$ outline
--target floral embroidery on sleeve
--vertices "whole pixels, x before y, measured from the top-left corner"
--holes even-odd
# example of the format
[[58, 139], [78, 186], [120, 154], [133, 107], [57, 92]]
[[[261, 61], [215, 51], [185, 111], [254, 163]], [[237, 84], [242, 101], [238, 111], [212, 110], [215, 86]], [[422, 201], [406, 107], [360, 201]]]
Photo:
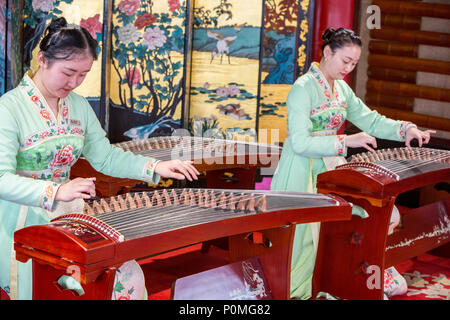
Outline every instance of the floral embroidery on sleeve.
[[410, 122], [406, 121], [398, 121], [400, 122], [398, 134], [401, 142], [406, 140], [406, 133], [409, 128], [413, 127], [417, 127], [416, 125]]
[[42, 196], [41, 199], [40, 207], [41, 207], [46, 210], [51, 210], [51, 209], [53, 205], [56, 194], [56, 192], [60, 185], [52, 182], [48, 184], [47, 184], [45, 188]]
[[144, 167], [143, 176], [143, 180], [146, 181], [150, 181], [155, 184], [157, 184], [159, 181], [159, 175], [155, 174], [154, 169], [155, 171], [156, 164], [160, 161], [153, 158], [149, 158], [146, 163]]
[[335, 144], [335, 151], [338, 156], [343, 156], [345, 157], [347, 153], [347, 148], [345, 144], [345, 136], [347, 135], [337, 135], [336, 141]]

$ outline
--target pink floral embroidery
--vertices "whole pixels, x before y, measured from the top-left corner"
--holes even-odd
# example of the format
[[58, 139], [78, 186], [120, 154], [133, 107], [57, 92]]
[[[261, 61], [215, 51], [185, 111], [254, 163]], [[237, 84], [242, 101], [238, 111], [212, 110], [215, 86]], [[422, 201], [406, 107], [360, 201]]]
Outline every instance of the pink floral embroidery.
[[336, 141], [335, 147], [336, 153], [339, 156], [346, 156], [346, 154], [345, 137], [347, 135], [338, 135]]
[[62, 111], [62, 115], [65, 119], [68, 115], [68, 107], [67, 106], [63, 108]]
[[33, 133], [28, 137], [23, 138], [20, 142], [20, 148], [24, 148], [34, 144], [38, 143], [47, 138], [55, 137], [60, 136], [67, 134], [80, 135], [84, 135], [84, 130], [78, 127], [76, 127], [65, 125], [65, 126], [52, 127], [52, 128], [43, 130]]
[[52, 178], [59, 178], [61, 177], [63, 172], [62, 171], [62, 170], [58, 168], [59, 169], [55, 169], [52, 174]]
[[[325, 78], [323, 74], [320, 70], [318, 66], [318, 63], [314, 62], [315, 63], [312, 63], [310, 68], [308, 72], [310, 72], [314, 77], [317, 81], [323, 93], [327, 100], [332, 100], [332, 94], [331, 89], [328, 84], [325, 80]], [[339, 96], [337, 89], [335, 85], [334, 95], [334, 99], [337, 99]]]
[[394, 276], [390, 271], [389, 273], [389, 269], [385, 269], [384, 272], [384, 291], [385, 291], [391, 288], [394, 284]]
[[326, 125], [326, 129], [334, 129], [339, 128], [342, 122], [342, 114], [340, 113], [336, 113], [338, 114], [333, 115], [330, 120], [328, 124]]
[[80, 128], [74, 127], [76, 128], [72, 128], [72, 133], [78, 134], [82, 134], [82, 132]]
[[46, 110], [41, 110], [40, 113], [41, 115], [44, 119], [49, 120], [51, 119], [50, 116], [49, 112]]
[[40, 139], [45, 139], [49, 134], [49, 132], [48, 131], [44, 131], [40, 133], [39, 136]]
[[75, 159], [73, 155], [73, 147], [70, 145], [69, 145], [62, 147], [54, 156], [53, 160], [49, 165], [49, 167], [53, 167], [66, 166], [71, 164]]
[[398, 121], [400, 122], [398, 134], [399, 134], [401, 141], [405, 141], [406, 139], [406, 135], [409, 128], [413, 127], [417, 127], [416, 125], [410, 122], [406, 121]]

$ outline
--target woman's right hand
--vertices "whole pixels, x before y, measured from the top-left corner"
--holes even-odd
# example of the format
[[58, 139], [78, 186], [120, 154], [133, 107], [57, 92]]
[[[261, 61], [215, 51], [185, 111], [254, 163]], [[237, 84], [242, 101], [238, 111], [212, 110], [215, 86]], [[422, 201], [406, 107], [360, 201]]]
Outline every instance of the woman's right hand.
[[364, 132], [360, 132], [360, 133], [349, 135], [347, 135], [345, 139], [345, 143], [347, 147], [355, 148], [362, 147], [372, 152], [376, 151], [372, 148], [377, 148], [377, 143], [375, 138]]
[[186, 177], [189, 181], [193, 181], [193, 179], [197, 180], [200, 174], [196, 168], [192, 165], [193, 161], [189, 160], [181, 160], [175, 159], [177, 160], [172, 160], [162, 161], [158, 162], [155, 168], [155, 172], [165, 178], [172, 178], [182, 180]]
[[63, 184], [59, 187], [57, 192], [55, 196], [55, 201], [71, 201], [78, 198], [89, 199], [96, 196], [94, 180], [95, 182], [96, 178], [75, 178], [75, 179]]

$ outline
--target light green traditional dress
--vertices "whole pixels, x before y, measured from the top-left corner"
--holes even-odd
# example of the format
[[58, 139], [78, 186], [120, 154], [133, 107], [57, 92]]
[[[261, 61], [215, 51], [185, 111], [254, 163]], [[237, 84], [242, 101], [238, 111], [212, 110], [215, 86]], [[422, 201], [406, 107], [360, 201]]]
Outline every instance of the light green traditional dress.
[[[271, 190], [280, 190], [304, 192], [316, 192], [316, 179], [318, 174], [334, 168], [336, 164], [345, 162], [345, 158], [347, 150], [344, 139], [345, 135], [338, 135], [337, 131], [347, 119], [363, 131], [378, 138], [399, 141], [405, 141], [407, 128], [415, 125], [408, 122], [389, 119], [370, 109], [357, 97], [344, 80], [335, 80], [333, 91], [316, 63], [313, 63], [307, 73], [297, 79], [293, 85], [287, 97], [288, 116], [287, 124], [288, 128], [288, 135], [284, 143], [281, 158], [272, 180]], [[291, 268], [291, 297], [302, 299], [307, 299], [311, 297], [311, 287], [320, 225], [316, 224], [301, 224], [296, 227]]]
[[[59, 101], [57, 118], [53, 113], [29, 76], [25, 75], [18, 87], [4, 94], [0, 99], [0, 287], [14, 299], [31, 299], [32, 287], [31, 260], [24, 264], [16, 261], [13, 246], [13, 235], [16, 230], [28, 226], [48, 223], [56, 206], [55, 195], [60, 185], [68, 181], [71, 167], [82, 153], [95, 169], [105, 174], [118, 177], [137, 179], [157, 184], [160, 176], [154, 172], [157, 160], [132, 154], [110, 144], [95, 114], [86, 99], [72, 92], [67, 97]], [[133, 263], [126, 264], [123, 272], [118, 271], [117, 276], [123, 275], [124, 279], [116, 279], [120, 285], [116, 286], [125, 292], [115, 291], [113, 297], [118, 299], [123, 297], [130, 298], [132, 293], [142, 296], [142, 292], [132, 289], [126, 290], [126, 284], [120, 282], [133, 278], [130, 272]]]

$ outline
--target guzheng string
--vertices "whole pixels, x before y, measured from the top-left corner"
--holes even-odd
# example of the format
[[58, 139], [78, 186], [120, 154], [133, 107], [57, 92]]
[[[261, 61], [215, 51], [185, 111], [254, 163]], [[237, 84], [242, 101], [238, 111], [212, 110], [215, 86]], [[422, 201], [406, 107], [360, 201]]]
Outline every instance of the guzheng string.
[[205, 153], [220, 155], [232, 155], [250, 149], [250, 151], [255, 151], [260, 150], [268, 152], [268, 150], [279, 153], [281, 149], [280, 147], [273, 145], [260, 144], [255, 142], [247, 142], [197, 137], [156, 137], [142, 140], [118, 143], [117, 146], [125, 150], [140, 154], [144, 156], [151, 156], [155, 157], [166, 158], [174, 154], [174, 152], [180, 152], [182, 155], [187, 153], [195, 155]]
[[[450, 157], [450, 152], [442, 150], [438, 150], [426, 148], [397, 148], [393, 150], [389, 149], [379, 150], [374, 153], [365, 153], [357, 155], [352, 158], [352, 162], [362, 161], [365, 162], [371, 162], [382, 161], [384, 167], [396, 173], [401, 173], [412, 169], [417, 168], [438, 162], [446, 162]], [[423, 160], [415, 163], [411, 162], [399, 162], [403, 160]]]
[[[264, 210], [257, 207], [262, 205], [262, 200], [266, 201], [266, 193], [251, 192], [247, 193], [241, 192], [233, 192], [221, 190], [198, 189], [194, 191], [191, 189], [182, 189], [176, 190], [172, 189], [170, 193], [164, 190], [158, 194], [165, 193], [166, 200], [173, 205], [161, 203], [158, 206], [135, 208], [131, 201], [118, 211], [95, 214], [95, 217], [115, 229], [129, 239], [139, 236], [154, 234], [169, 230], [174, 230], [186, 226], [186, 223], [193, 225], [215, 221], [222, 219], [242, 216], [257, 213]], [[314, 195], [308, 194], [302, 195], [296, 194], [295, 198], [315, 198], [330, 201], [330, 197], [323, 195]], [[124, 201], [123, 196], [118, 196], [107, 200], [102, 199], [108, 206], [118, 198]], [[217, 198], [214, 204], [205, 202], [207, 195]], [[158, 191], [146, 192], [136, 193], [138, 197], [144, 196], [146, 194], [155, 195]], [[254, 207], [249, 209], [250, 201]], [[189, 204], [182, 203], [186, 199]], [[188, 195], [184, 200], [182, 195]], [[128, 194], [128, 200], [132, 196]], [[179, 204], [174, 205], [177, 201]]]

